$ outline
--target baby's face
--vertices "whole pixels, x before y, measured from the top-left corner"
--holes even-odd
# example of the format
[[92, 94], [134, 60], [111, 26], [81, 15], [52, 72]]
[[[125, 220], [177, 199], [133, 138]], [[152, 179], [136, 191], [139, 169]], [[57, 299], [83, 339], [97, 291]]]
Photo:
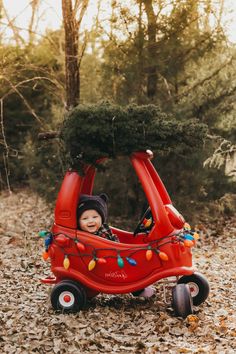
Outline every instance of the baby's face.
[[99, 213], [95, 210], [90, 209], [83, 212], [80, 217], [79, 222], [81, 230], [86, 231], [90, 233], [94, 233], [101, 227], [102, 223], [102, 219]]

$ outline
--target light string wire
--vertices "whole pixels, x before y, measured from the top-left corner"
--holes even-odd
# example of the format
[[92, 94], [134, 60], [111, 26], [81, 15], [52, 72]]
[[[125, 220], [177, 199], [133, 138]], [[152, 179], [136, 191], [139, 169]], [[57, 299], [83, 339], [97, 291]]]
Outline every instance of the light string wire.
[[[97, 254], [102, 251], [112, 251], [117, 253], [116, 256], [110, 255], [105, 255], [101, 258], [116, 258], [118, 256], [122, 257], [121, 254], [124, 252], [134, 251], [127, 256], [122, 256], [124, 257], [128, 257], [132, 256], [140, 251], [146, 250], [150, 250], [156, 253], [160, 253], [160, 247], [172, 243], [172, 244], [177, 243], [183, 243], [185, 239], [184, 232], [187, 232], [189, 235], [195, 233], [189, 230], [185, 231], [181, 231], [175, 234], [163, 237], [157, 240], [154, 240], [148, 243], [145, 247], [139, 246], [135, 246], [120, 250], [118, 250], [115, 248], [97, 248], [88, 243], [81, 242], [77, 235], [74, 237], [61, 232], [57, 233], [49, 233], [49, 237], [51, 237], [56, 245], [62, 252], [66, 256], [79, 257], [83, 258], [84, 257], [91, 257], [95, 259], [98, 258]], [[82, 253], [79, 250], [79, 254], [65, 252], [65, 247], [61, 246], [56, 240], [56, 236], [60, 236], [58, 235], [62, 235], [71, 240], [75, 243], [81, 243], [83, 246], [92, 248], [91, 253]], [[171, 240], [158, 244], [166, 239], [170, 239]], [[151, 246], [157, 244], [155, 248]]]

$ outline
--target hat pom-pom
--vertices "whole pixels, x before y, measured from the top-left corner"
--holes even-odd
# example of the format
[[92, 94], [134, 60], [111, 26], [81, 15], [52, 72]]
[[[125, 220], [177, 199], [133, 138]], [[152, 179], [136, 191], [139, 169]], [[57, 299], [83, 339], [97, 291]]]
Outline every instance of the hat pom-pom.
[[105, 193], [103, 193], [98, 196], [105, 201], [107, 203], [109, 198], [108, 197]]

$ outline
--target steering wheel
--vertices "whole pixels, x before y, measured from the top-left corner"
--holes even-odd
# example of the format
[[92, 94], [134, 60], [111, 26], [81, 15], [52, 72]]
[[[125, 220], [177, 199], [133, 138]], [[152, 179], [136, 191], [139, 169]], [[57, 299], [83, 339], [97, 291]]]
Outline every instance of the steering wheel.
[[139, 222], [134, 231], [134, 236], [135, 236], [139, 233], [147, 232], [150, 231], [153, 226], [154, 222], [150, 206], [149, 206], [143, 215]]

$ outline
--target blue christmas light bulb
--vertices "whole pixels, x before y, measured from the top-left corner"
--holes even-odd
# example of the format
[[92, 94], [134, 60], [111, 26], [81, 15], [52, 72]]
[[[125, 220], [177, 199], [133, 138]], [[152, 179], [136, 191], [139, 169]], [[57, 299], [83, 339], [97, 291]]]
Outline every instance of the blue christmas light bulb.
[[52, 242], [52, 235], [50, 235], [50, 236], [46, 238], [44, 242], [45, 242], [45, 248], [48, 248]]
[[193, 241], [194, 239], [194, 237], [190, 234], [185, 234], [184, 237], [185, 239]]
[[126, 259], [130, 265], [135, 266], [137, 265], [137, 263], [135, 259], [128, 257], [126, 257]]

